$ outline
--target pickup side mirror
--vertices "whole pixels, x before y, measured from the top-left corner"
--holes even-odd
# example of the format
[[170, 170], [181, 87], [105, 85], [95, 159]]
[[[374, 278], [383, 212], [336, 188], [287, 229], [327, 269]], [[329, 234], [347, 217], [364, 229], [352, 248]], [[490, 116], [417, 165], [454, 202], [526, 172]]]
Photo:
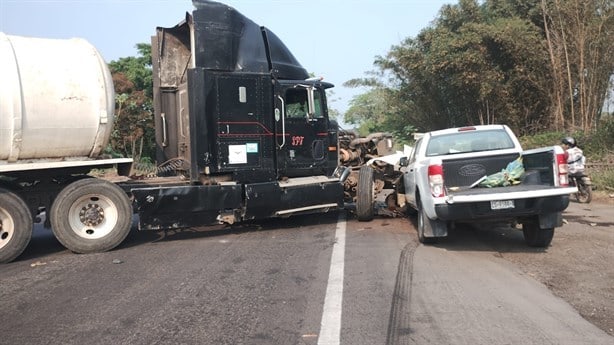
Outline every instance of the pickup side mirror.
[[399, 163], [400, 166], [403, 167], [407, 167], [409, 164], [409, 158], [407, 157], [401, 157]]

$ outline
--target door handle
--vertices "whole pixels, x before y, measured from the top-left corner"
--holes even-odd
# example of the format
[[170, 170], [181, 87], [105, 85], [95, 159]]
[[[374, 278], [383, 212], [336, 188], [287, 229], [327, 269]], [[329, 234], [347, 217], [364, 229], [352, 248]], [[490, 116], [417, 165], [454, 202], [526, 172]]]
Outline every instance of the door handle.
[[285, 104], [284, 99], [280, 96], [279, 95], [277, 96], [281, 103], [282, 114], [281, 118], [282, 122], [282, 143], [279, 147], [279, 148], [283, 148], [285, 145]]
[[167, 126], [166, 119], [164, 111], [162, 114], [161, 112], [162, 126], [162, 137], [163, 135], [162, 141], [162, 145], [163, 147], [167, 147], [168, 146], [167, 137]]

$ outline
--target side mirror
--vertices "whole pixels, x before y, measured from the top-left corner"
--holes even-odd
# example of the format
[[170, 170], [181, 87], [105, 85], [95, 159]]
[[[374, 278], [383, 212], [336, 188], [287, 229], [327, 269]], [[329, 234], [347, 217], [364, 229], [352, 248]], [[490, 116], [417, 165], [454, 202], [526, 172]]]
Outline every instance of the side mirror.
[[308, 110], [307, 114], [308, 120], [312, 120], [314, 118], [315, 112], [315, 102], [314, 89], [313, 87], [309, 87], [305, 90], [307, 90], [308, 102]]
[[409, 158], [407, 157], [401, 157], [399, 163], [400, 166], [403, 167], [407, 167], [409, 164]]

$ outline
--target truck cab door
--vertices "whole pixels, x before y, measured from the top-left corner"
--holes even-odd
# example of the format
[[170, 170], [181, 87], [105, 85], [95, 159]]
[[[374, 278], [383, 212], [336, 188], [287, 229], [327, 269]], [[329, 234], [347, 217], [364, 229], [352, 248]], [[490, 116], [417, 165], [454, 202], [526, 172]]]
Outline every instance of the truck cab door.
[[331, 175], [337, 165], [337, 129], [331, 127], [326, 106], [325, 90], [314, 86], [293, 84], [295, 85], [278, 85], [276, 92], [275, 126], [276, 130], [277, 163], [278, 177], [293, 177], [323, 175]]

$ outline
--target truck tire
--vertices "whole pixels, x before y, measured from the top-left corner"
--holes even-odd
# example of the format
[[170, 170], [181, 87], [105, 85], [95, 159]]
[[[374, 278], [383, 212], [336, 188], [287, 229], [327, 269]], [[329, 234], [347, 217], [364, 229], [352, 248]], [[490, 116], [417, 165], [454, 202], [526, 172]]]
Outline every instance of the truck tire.
[[52, 230], [58, 241], [68, 249], [77, 253], [88, 253], [108, 251], [119, 245], [127, 236], [130, 231], [132, 222], [132, 211], [131, 204], [126, 193], [120, 188], [114, 184], [103, 180], [92, 178], [88, 178], [73, 182], [65, 187], [57, 196], [51, 207], [50, 213]]
[[419, 242], [425, 244], [432, 244], [437, 242], [437, 237], [427, 237], [424, 235], [426, 226], [426, 222], [431, 222], [432, 220], [428, 218], [424, 209], [422, 205], [420, 204], [417, 217], [418, 229], [417, 228]]
[[371, 221], [374, 217], [374, 188], [373, 184], [374, 178], [374, 172], [372, 168], [368, 166], [362, 166], [359, 171], [357, 191], [356, 210], [358, 221]]
[[538, 222], [528, 222], [523, 224], [523, 233], [525, 241], [528, 246], [535, 247], [548, 247], [553, 239], [554, 232], [554, 228], [540, 229]]
[[15, 259], [24, 251], [31, 239], [33, 226], [33, 218], [26, 203], [16, 194], [7, 190], [0, 188], [0, 263], [6, 263]]

